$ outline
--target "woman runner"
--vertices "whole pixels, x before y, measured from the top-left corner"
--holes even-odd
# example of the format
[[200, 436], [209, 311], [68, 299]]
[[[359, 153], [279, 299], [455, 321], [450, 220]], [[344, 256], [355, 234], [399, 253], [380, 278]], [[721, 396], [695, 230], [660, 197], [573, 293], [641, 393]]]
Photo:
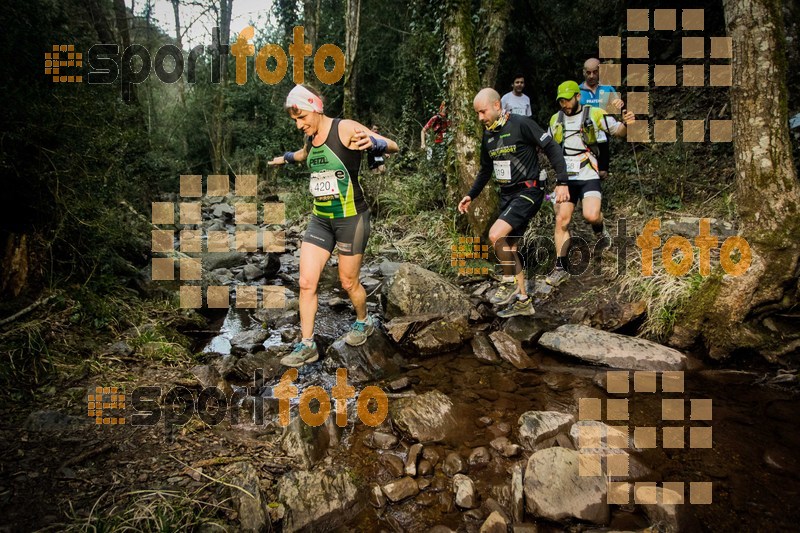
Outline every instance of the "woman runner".
[[273, 158], [269, 165], [277, 165], [306, 161], [311, 173], [309, 189], [314, 198], [313, 213], [303, 238], [300, 254], [299, 305], [302, 339], [281, 362], [284, 366], [299, 367], [318, 360], [318, 350], [313, 338], [315, 317], [318, 305], [317, 288], [322, 271], [334, 248], [339, 250], [339, 276], [343, 288], [347, 293], [356, 311], [356, 320], [344, 340], [351, 346], [363, 345], [374, 330], [373, 319], [367, 313], [365, 290], [359, 280], [359, 273], [370, 230], [370, 214], [359, 181], [359, 169], [364, 151], [377, 155], [398, 152], [396, 142], [375, 133], [356, 121], [329, 117], [324, 114], [322, 98], [317, 92], [303, 85], [297, 85], [287, 96], [285, 107], [305, 137], [302, 149]]

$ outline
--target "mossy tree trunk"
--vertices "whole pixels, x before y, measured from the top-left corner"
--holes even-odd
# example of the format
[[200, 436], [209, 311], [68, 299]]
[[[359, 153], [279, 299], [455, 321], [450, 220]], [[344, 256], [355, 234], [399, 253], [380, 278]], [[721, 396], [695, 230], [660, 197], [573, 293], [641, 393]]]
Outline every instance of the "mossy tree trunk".
[[[448, 14], [445, 24], [445, 43], [444, 47], [448, 101], [448, 112], [452, 134], [449, 149], [448, 193], [456, 203], [469, 191], [479, 168], [480, 140], [482, 133], [471, 102], [479, 89], [479, 79], [475, 50], [475, 29], [472, 21], [471, 2], [467, 0], [453, 0], [448, 5]], [[468, 216], [468, 221], [475, 236], [482, 236], [486, 234], [496, 214], [497, 202], [497, 194], [489, 184], [478, 198], [473, 201]]]
[[343, 110], [344, 116], [348, 118], [352, 118], [355, 110], [356, 86], [355, 66], [357, 58], [357, 54], [360, 29], [360, 12], [361, 0], [347, 0], [345, 13], [346, 23], [346, 57], [344, 79], [343, 83], [344, 87]]
[[481, 82], [483, 87], [495, 87], [499, 64], [498, 60], [504, 44], [508, 28], [508, 21], [511, 10], [511, 3], [507, 0], [481, 0], [481, 26], [484, 30], [482, 42], [480, 47], [485, 55], [485, 61], [482, 66]]
[[741, 236], [745, 238], [752, 252], [752, 264], [741, 276], [726, 275], [720, 268], [706, 280], [680, 320], [672, 338], [675, 344], [687, 346], [695, 340], [701, 340], [713, 358], [723, 358], [740, 349], [758, 352], [771, 361], [800, 348], [800, 335], [791, 314], [797, 312], [800, 245], [800, 188], [792, 159], [788, 128], [785, 46], [780, 2], [776, 0], [724, 0], [727, 30], [733, 41], [733, 86], [731, 94], [736, 172], [735, 198], [741, 224]]

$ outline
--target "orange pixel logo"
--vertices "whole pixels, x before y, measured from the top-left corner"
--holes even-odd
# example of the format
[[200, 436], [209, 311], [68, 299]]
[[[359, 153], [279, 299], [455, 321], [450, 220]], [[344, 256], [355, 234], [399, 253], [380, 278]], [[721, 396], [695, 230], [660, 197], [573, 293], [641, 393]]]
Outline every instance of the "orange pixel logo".
[[120, 390], [116, 387], [95, 387], [95, 394], [88, 394], [87, 398], [88, 416], [95, 419], [95, 425], [125, 425], [125, 416], [105, 416], [108, 410], [112, 410], [121, 411], [125, 409], [126, 396], [123, 390]]
[[83, 63], [82, 58], [82, 53], [74, 51], [74, 45], [53, 45], [52, 52], [45, 52], [45, 74], [52, 76], [53, 83], [81, 83], [83, 80], [83, 76], [67, 75], [62, 73], [61, 67], [82, 67]]
[[459, 245], [455, 244], [451, 245], [451, 266], [458, 268], [458, 275], [479, 275], [477, 274], [487, 275], [489, 270], [487, 267], [467, 267], [467, 260], [482, 259], [488, 259], [488, 253], [489, 249], [488, 245], [481, 245], [479, 237], [459, 237]]

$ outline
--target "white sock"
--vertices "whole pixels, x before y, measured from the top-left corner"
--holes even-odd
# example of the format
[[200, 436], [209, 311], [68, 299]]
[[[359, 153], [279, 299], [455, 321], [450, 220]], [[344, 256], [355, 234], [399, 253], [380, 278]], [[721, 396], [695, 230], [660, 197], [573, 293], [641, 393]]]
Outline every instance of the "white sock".
[[303, 338], [301, 342], [305, 345], [309, 347], [310, 347], [314, 344], [313, 337], [311, 338]]
[[516, 277], [512, 275], [503, 275], [502, 278], [502, 283], [511, 283], [515, 281]]

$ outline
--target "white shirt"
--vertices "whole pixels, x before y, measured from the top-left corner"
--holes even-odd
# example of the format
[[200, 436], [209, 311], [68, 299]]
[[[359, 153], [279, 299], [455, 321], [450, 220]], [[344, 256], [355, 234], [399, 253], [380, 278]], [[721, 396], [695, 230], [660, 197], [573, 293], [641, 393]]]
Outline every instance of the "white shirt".
[[532, 116], [530, 98], [524, 94], [517, 96], [512, 91], [505, 94], [501, 99], [501, 104], [503, 109], [513, 114], [517, 114], [527, 116]]
[[[581, 119], [583, 114], [582, 111], [570, 116], [565, 115], [564, 118], [563, 143], [565, 158], [572, 157], [577, 157], [580, 161], [581, 166], [579, 174], [569, 174], [569, 180], [577, 180], [582, 181], [600, 178], [596, 170], [597, 166], [597, 161], [595, 157], [588, 149], [580, 135]], [[613, 135], [622, 124], [611, 115], [605, 115], [603, 120], [600, 121], [600, 131], [597, 131], [598, 140], [602, 131]], [[584, 161], [588, 158], [590, 163], [584, 165]], [[548, 128], [548, 132], [552, 135], [552, 128]]]

